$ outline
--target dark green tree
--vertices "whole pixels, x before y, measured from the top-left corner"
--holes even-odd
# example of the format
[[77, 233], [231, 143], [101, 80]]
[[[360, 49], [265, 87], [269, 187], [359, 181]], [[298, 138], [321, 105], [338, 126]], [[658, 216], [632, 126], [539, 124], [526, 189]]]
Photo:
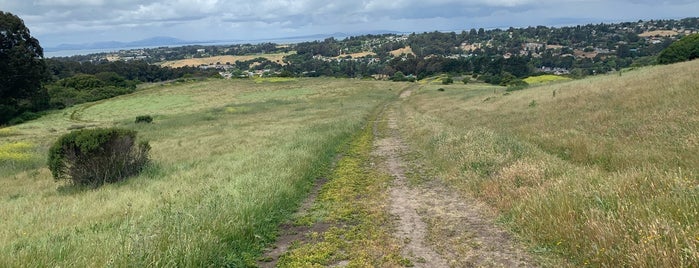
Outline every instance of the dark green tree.
[[664, 50], [658, 55], [658, 63], [663, 64], [667, 64], [684, 61], [691, 60], [699, 58], [699, 34], [694, 34], [685, 37], [675, 42], [668, 47]]
[[6, 123], [23, 112], [38, 111], [47, 107], [49, 98], [47, 92], [42, 86], [42, 82], [47, 78], [46, 65], [43, 59], [43, 51], [38, 40], [31, 36], [29, 29], [25, 26], [23, 20], [17, 16], [10, 13], [0, 11], [0, 124]]

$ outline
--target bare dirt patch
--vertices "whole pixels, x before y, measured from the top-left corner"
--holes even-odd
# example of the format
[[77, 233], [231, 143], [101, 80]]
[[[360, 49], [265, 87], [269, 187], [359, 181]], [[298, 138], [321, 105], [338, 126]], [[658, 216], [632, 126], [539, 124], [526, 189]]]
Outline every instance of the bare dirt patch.
[[[381, 166], [394, 177], [394, 182], [390, 190], [390, 201], [389, 210], [396, 218], [396, 237], [404, 241], [402, 253], [416, 267], [530, 267], [535, 266], [533, 260], [522, 247], [517, 244], [508, 233], [495, 224], [494, 217], [485, 206], [474, 199], [462, 195], [435, 180], [429, 179], [418, 185], [412, 185], [406, 177], [412, 165], [403, 159], [408, 149], [400, 136], [397, 123], [400, 119], [394, 109], [388, 109], [384, 115], [388, 125], [382, 136], [376, 138], [374, 154], [384, 160]], [[402, 100], [409, 97], [412, 91], [406, 90], [401, 95]]]
[[[287, 252], [292, 243], [297, 242], [308, 242], [308, 235], [312, 233], [322, 233], [328, 230], [332, 225], [327, 223], [319, 222], [310, 226], [300, 225], [302, 226], [297, 226], [290, 223], [285, 223], [280, 226], [280, 232], [276, 242], [269, 248], [264, 253], [262, 258], [258, 261], [257, 265], [262, 268], [271, 268], [275, 267], [280, 257]], [[315, 183], [314, 187], [309, 196], [303, 203], [300, 208], [298, 214], [305, 214], [310, 210], [318, 195], [323, 185], [328, 182], [328, 178], [319, 178]]]

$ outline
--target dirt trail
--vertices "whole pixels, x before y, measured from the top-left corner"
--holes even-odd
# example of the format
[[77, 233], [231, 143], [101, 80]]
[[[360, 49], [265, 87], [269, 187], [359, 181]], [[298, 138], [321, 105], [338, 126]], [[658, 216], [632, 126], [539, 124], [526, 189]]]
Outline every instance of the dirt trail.
[[[462, 196], [434, 180], [414, 186], [410, 185], [406, 176], [409, 171], [408, 163], [401, 158], [408, 150], [400, 135], [398, 128], [399, 117], [394, 108], [385, 109], [383, 118], [388, 121], [388, 133], [377, 134], [374, 154], [384, 159], [383, 168], [395, 178], [390, 191], [390, 212], [396, 216], [396, 236], [406, 242], [402, 253], [417, 267], [534, 267], [533, 259], [512, 240], [508, 233], [496, 226], [493, 220], [493, 215], [488, 215], [484, 206], [473, 199]], [[411, 96], [411, 91], [407, 90], [400, 94], [401, 101]]]
[[[296, 226], [290, 223], [286, 223], [279, 227], [281, 231], [277, 240], [271, 248], [266, 249], [262, 258], [257, 263], [258, 267], [263, 268], [271, 268], [275, 267], [281, 256], [288, 251], [293, 242], [307, 241], [307, 235], [314, 232], [321, 233], [326, 231], [332, 225], [325, 223], [316, 223], [309, 227], [304, 225]], [[302, 214], [306, 213], [310, 210], [318, 195], [323, 185], [328, 182], [327, 178], [318, 178], [309, 196], [302, 204], [298, 214]]]
[[[494, 215], [489, 214], [487, 207], [476, 200], [458, 193], [444, 185], [438, 180], [421, 175], [420, 182], [412, 185], [407, 176], [422, 173], [415, 166], [420, 166], [419, 160], [408, 160], [404, 159], [409, 150], [400, 136], [398, 123], [401, 119], [396, 111], [397, 105], [411, 96], [416, 87], [412, 87], [400, 93], [400, 101], [385, 106], [380, 117], [373, 125], [375, 139], [373, 154], [379, 160], [378, 166], [395, 178], [389, 190], [390, 203], [387, 207], [395, 219], [395, 236], [404, 242], [401, 253], [415, 267], [532, 267], [536, 265], [532, 258], [503, 230], [494, 223]], [[319, 223], [310, 227], [287, 224], [282, 225], [280, 236], [275, 244], [266, 251], [262, 259], [256, 264], [260, 267], [275, 267], [279, 258], [289, 249], [293, 242], [305, 242], [310, 231], [321, 233], [330, 228], [329, 224]], [[307, 200], [302, 204], [299, 213], [304, 214], [310, 209], [326, 179], [319, 179]], [[387, 121], [387, 129], [380, 129], [379, 124]], [[348, 263], [344, 262], [333, 267], [342, 267]]]

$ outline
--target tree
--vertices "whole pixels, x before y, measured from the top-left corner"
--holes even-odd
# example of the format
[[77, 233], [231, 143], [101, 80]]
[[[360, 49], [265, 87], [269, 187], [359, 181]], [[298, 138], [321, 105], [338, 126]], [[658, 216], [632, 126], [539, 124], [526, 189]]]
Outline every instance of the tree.
[[692, 34], [694, 35], [689, 35], [675, 42], [668, 47], [659, 54], [658, 59], [658, 63], [663, 64], [667, 64], [684, 61], [691, 60], [699, 58], [699, 34]]
[[6, 123], [15, 116], [28, 111], [38, 111], [48, 106], [48, 93], [42, 86], [42, 82], [47, 79], [46, 65], [43, 59], [43, 51], [38, 40], [32, 37], [29, 30], [18, 16], [5, 12], [0, 11], [0, 124]]

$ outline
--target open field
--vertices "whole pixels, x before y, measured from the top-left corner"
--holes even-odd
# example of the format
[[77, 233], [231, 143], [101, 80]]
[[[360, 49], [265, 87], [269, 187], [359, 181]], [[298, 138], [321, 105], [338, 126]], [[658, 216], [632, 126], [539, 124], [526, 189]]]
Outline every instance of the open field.
[[576, 266], [588, 265], [606, 267], [693, 267], [699, 264], [699, 87], [696, 79], [699, 75], [699, 61], [666, 66], [650, 67], [618, 75], [603, 76], [542, 86], [509, 93], [498, 87], [481, 88], [459, 85], [425, 85], [400, 107], [401, 115], [406, 119], [399, 122], [403, 133], [412, 146], [436, 171], [440, 180], [486, 203], [498, 214], [501, 222], [529, 244], [533, 252], [563, 257]]
[[229, 63], [233, 64], [237, 61], [246, 61], [261, 57], [280, 64], [284, 64], [283, 61], [283, 57], [294, 53], [276, 53], [274, 54], [267, 54], [251, 55], [237, 56], [229, 55], [200, 58], [185, 59], [181, 60], [171, 61], [161, 63], [161, 66], [166, 67], [170, 67], [175, 68], [187, 66], [197, 67], [203, 65], [213, 65], [218, 63], [223, 64]]
[[[336, 150], [364, 125], [368, 115], [378, 104], [395, 97], [398, 85], [389, 83], [328, 79], [291, 79], [282, 81], [244, 81], [216, 80], [151, 87], [133, 94], [58, 111], [37, 120], [0, 131], [0, 156], [13, 161], [0, 160], [4, 170], [0, 180], [0, 253], [0, 267], [86, 267], [123, 266], [146, 267], [155, 266], [184, 267], [253, 265], [263, 246], [274, 240], [278, 224], [290, 215], [307, 194], [314, 180], [326, 173]], [[53, 180], [44, 165], [47, 147], [60, 135], [71, 129], [92, 126], [115, 126], [138, 130], [141, 138], [151, 141], [153, 165], [140, 175], [124, 182], [95, 189], [79, 189]], [[134, 117], [146, 114], [154, 115], [154, 124], [133, 124]]]
[[667, 30], [657, 30], [653, 31], [649, 31], [639, 34], [640, 37], [652, 37], [661, 36], [665, 37], [666, 36], [677, 36], [679, 33], [677, 31]]
[[[251, 266], [275, 263], [281, 267], [331, 266], [429, 267], [433, 264], [489, 266], [518, 263], [548, 266], [639, 267], [695, 267], [699, 265], [699, 88], [699, 61], [642, 68], [618, 74], [551, 83], [507, 93], [504, 88], [480, 83], [441, 85], [439, 76], [418, 84], [354, 80], [278, 78], [247, 80], [218, 80], [147, 87], [132, 94], [62, 110], [24, 124], [0, 130], [0, 225], [0, 267], [45, 266]], [[44, 164], [47, 147], [70, 128], [116, 126], [134, 129], [151, 144], [154, 164], [138, 177], [96, 189], [79, 189], [52, 180]], [[273, 259], [257, 259], [280, 232], [303, 230]], [[155, 124], [133, 124], [136, 115], [153, 114]], [[300, 205], [309, 192], [314, 192], [313, 203]], [[314, 180], [323, 181], [313, 189]]]
[[413, 54], [414, 56], [414, 53], [411, 47], [409, 46], [402, 48], [391, 51], [390, 54], [394, 56], [399, 56], [403, 54]]

